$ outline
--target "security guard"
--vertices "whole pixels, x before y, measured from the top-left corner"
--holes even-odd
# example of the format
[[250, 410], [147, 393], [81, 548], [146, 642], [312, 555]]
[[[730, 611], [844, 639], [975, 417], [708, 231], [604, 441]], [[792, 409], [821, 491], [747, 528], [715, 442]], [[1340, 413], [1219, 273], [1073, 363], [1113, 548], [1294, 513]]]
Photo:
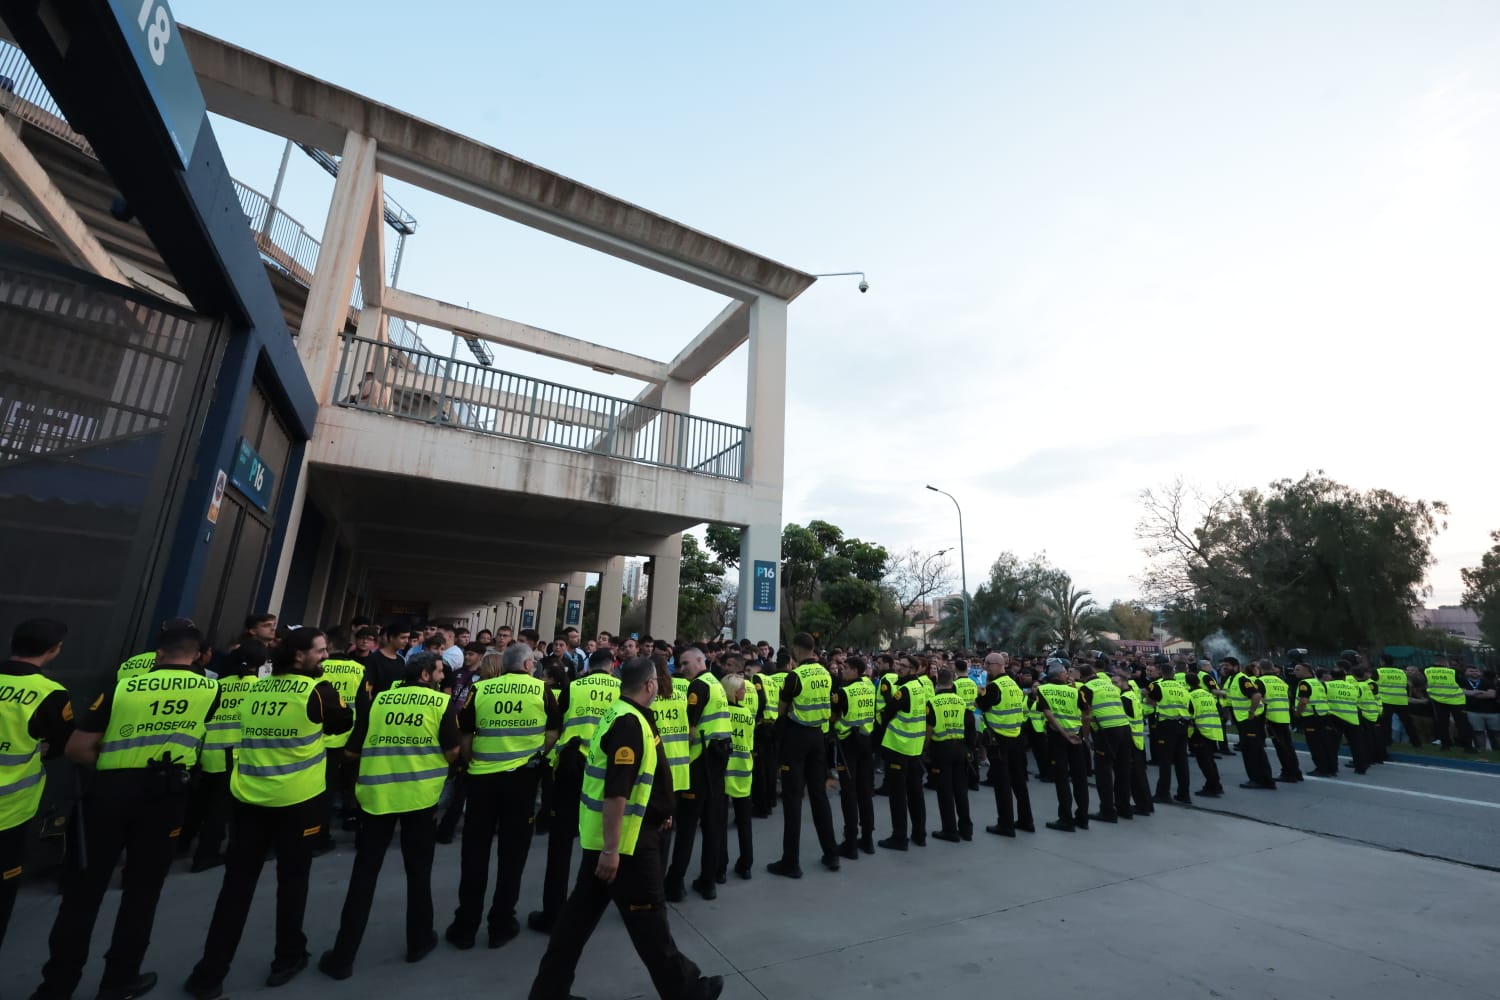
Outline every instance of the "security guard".
[[1204, 784], [1196, 793], [1201, 796], [1213, 798], [1222, 797], [1224, 791], [1216, 759], [1216, 751], [1224, 741], [1224, 731], [1217, 696], [1204, 682], [1202, 672], [1189, 672], [1187, 676], [1189, 711], [1189, 747], [1204, 778]]
[[[747, 880], [752, 877], [754, 859], [751, 797], [753, 782], [754, 748], [756, 711], [756, 692], [743, 677], [735, 674], [727, 674], [722, 681], [728, 703], [732, 728], [732, 746], [725, 776], [725, 793], [732, 807], [739, 852], [733, 869], [741, 879]], [[727, 849], [720, 863], [727, 864]]]
[[[679, 688], [663, 666], [658, 681], [658, 693], [650, 705], [660, 741], [661, 769], [670, 773], [673, 788], [687, 789], [690, 784], [691, 761], [690, 754], [690, 726], [688, 719], [686, 692], [688, 683], [684, 678]], [[664, 835], [664, 848], [670, 847], [671, 833]], [[671, 852], [664, 849], [664, 856]]]
[[688, 679], [687, 704], [689, 727], [690, 787], [678, 791], [672, 859], [664, 882], [667, 901], [680, 902], [685, 896], [684, 881], [697, 835], [701, 827], [700, 873], [691, 886], [707, 901], [716, 898], [716, 875], [723, 866], [719, 853], [724, 845], [727, 815], [724, 779], [733, 739], [727, 699], [720, 680], [709, 670], [703, 650], [691, 646], [680, 653], [679, 675]]
[[[876, 716], [872, 732], [872, 747], [879, 748], [884, 744], [886, 710], [890, 700], [901, 683], [901, 678], [895, 666], [896, 660], [890, 653], [880, 653], [875, 659], [872, 673], [877, 695]], [[889, 795], [890, 773], [885, 769], [883, 755], [877, 754], [877, 767], [881, 774], [881, 782], [875, 790], [876, 795], [884, 796]]]
[[1388, 749], [1392, 741], [1392, 718], [1399, 719], [1406, 739], [1414, 749], [1420, 749], [1420, 743], [1410, 709], [1409, 681], [1405, 669], [1396, 666], [1393, 657], [1382, 654], [1381, 666], [1376, 670], [1375, 676], [1382, 708], [1374, 751], [1376, 761], [1385, 762], [1388, 758]]
[[589, 658], [586, 672], [563, 688], [557, 702], [563, 718], [561, 736], [553, 751], [555, 766], [549, 806], [550, 816], [547, 859], [543, 885], [542, 909], [528, 914], [528, 927], [549, 934], [555, 918], [566, 898], [574, 841], [577, 835], [578, 805], [582, 787], [585, 756], [599, 721], [618, 698], [619, 682], [611, 673], [614, 665], [613, 653], [607, 649], [597, 649]]
[[1336, 754], [1339, 736], [1349, 745], [1354, 773], [1365, 774], [1369, 765], [1360, 722], [1359, 699], [1359, 687], [1347, 672], [1347, 661], [1340, 660], [1338, 667], [1328, 673], [1328, 678], [1325, 683], [1331, 717], [1335, 720], [1337, 735], [1333, 747]]
[[[1135, 680], [1121, 672], [1114, 676], [1113, 681], [1120, 694], [1123, 708], [1130, 721], [1130, 730], [1132, 747], [1129, 770], [1128, 795], [1133, 806], [1132, 816], [1150, 816], [1155, 812], [1147, 771], [1147, 719], [1144, 700]], [[1124, 801], [1117, 787], [1117, 808], [1121, 808]]]
[[[1191, 713], [1187, 686], [1176, 678], [1173, 664], [1160, 664], [1160, 679], [1148, 684], [1146, 696], [1155, 706], [1155, 721], [1151, 738], [1159, 771], [1153, 802], [1190, 805], [1188, 757], [1188, 725]], [[1172, 773], [1176, 776], [1177, 794], [1170, 795]]]
[[[116, 679], [123, 679], [150, 671], [155, 666], [156, 654], [154, 649], [132, 655], [122, 662], [116, 670]], [[196, 627], [191, 619], [178, 617], [165, 620], [162, 624], [158, 634]]]
[[553, 696], [541, 679], [533, 677], [533, 652], [524, 642], [516, 642], [503, 651], [503, 674], [477, 682], [459, 716], [466, 743], [468, 804], [462, 840], [458, 907], [444, 935], [451, 944], [465, 950], [474, 946], [489, 876], [489, 856], [493, 844], [498, 856], [495, 893], [488, 917], [488, 947], [498, 949], [520, 932], [514, 911], [533, 834], [532, 824], [541, 769], [562, 728], [562, 715]]
[[815, 641], [808, 633], [798, 633], [792, 640], [792, 653], [799, 666], [787, 674], [780, 691], [780, 766], [784, 808], [783, 857], [767, 866], [769, 873], [800, 879], [801, 803], [805, 787], [815, 830], [822, 852], [822, 864], [831, 871], [839, 871], [840, 863], [826, 787], [828, 768], [824, 743], [831, 715], [832, 677], [815, 657]]
[[1446, 655], [1434, 656], [1433, 664], [1423, 669], [1428, 697], [1432, 708], [1435, 736], [1444, 750], [1453, 748], [1455, 738], [1457, 746], [1467, 751], [1471, 750], [1472, 731], [1465, 710], [1465, 698], [1458, 683], [1456, 671], [1450, 666]]
[[[335, 842], [332, 833], [334, 816], [338, 815], [346, 829], [353, 829], [358, 815], [358, 805], [355, 795], [354, 780], [358, 770], [358, 762], [342, 752], [351, 738], [351, 732], [326, 737], [327, 794], [325, 799], [328, 811], [323, 832], [315, 841], [314, 852], [322, 853], [334, 848]], [[365, 668], [363, 662], [342, 655], [329, 657], [322, 665], [323, 677], [334, 689], [345, 704], [354, 708], [358, 725], [357, 704], [359, 694], [365, 683]]]
[[1097, 671], [1094, 664], [1082, 661], [1078, 668], [1082, 685], [1090, 690], [1094, 775], [1099, 798], [1099, 809], [1091, 818], [1107, 823], [1115, 823], [1120, 818], [1132, 818], [1129, 777], [1131, 762], [1130, 720], [1127, 715], [1118, 689], [1109, 677]]
[[22, 622], [12, 631], [9, 659], [0, 664], [0, 946], [4, 939], [23, 872], [27, 841], [34, 835], [31, 822], [39, 809], [46, 783], [43, 760], [61, 756], [73, 732], [73, 712], [67, 690], [41, 672], [60, 654], [68, 631], [64, 622], [36, 617]]
[[[909, 845], [925, 846], [927, 841], [925, 802], [921, 761], [927, 738], [927, 690], [920, 680], [920, 668], [916, 659], [909, 654], [902, 654], [896, 661], [900, 682], [888, 698], [882, 717], [885, 729], [882, 745], [888, 779], [892, 834], [877, 843], [882, 848], [906, 851]], [[910, 820], [910, 833], [908, 837], [908, 816]]]
[[161, 888], [173, 857], [188, 798], [190, 775], [218, 701], [218, 684], [194, 669], [202, 637], [195, 627], [162, 631], [151, 669], [116, 681], [112, 675], [92, 701], [66, 745], [68, 760], [93, 770], [79, 818], [83, 868], [70, 872], [49, 940], [49, 954], [35, 998], [70, 998], [82, 975], [96, 918], [122, 852], [126, 857], [123, 891], [101, 982], [100, 996], [110, 998], [138, 997], [152, 988], [158, 979], [154, 973], [141, 974], [140, 965], [148, 947]]
[[406, 962], [419, 962], [437, 946], [431, 888], [431, 872], [436, 840], [435, 812], [452, 762], [460, 752], [461, 739], [452, 697], [438, 690], [444, 674], [444, 659], [424, 652], [411, 655], [405, 663], [402, 682], [363, 701], [345, 751], [357, 760], [356, 792], [362, 816], [356, 840], [356, 853], [334, 946], [320, 957], [318, 969], [336, 980], [349, 979], [369, 919], [379, 874], [397, 826], [401, 828], [401, 852], [407, 879], [406, 934]]
[[258, 678], [258, 671], [270, 654], [261, 641], [247, 639], [225, 657], [218, 680], [220, 700], [215, 716], [207, 725], [207, 732], [199, 759], [199, 774], [184, 835], [197, 838], [190, 871], [197, 873], [221, 866], [224, 862], [222, 851], [232, 799], [229, 785], [234, 754], [240, 743], [242, 702]]
[[972, 840], [973, 829], [968, 802], [968, 769], [969, 749], [976, 737], [973, 714], [955, 689], [955, 677], [952, 667], [938, 667], [935, 684], [936, 692], [928, 703], [927, 722], [932, 758], [932, 774], [936, 781], [941, 829], [931, 835], [935, 838], [953, 843]]
[[877, 695], [873, 683], [865, 676], [866, 662], [861, 656], [849, 656], [841, 666], [840, 686], [833, 692], [831, 706], [835, 741], [836, 768], [840, 782], [840, 799], [844, 825], [844, 838], [839, 850], [842, 857], [852, 860], [858, 859], [861, 851], [874, 854], [874, 763], [871, 737], [874, 725]]
[[1363, 664], [1357, 664], [1353, 670], [1353, 682], [1356, 687], [1360, 717], [1359, 734], [1362, 743], [1367, 764], [1379, 764], [1385, 762], [1375, 754], [1379, 743], [1378, 732], [1382, 709], [1377, 682], [1371, 678], [1369, 668]]
[[589, 749], [580, 809], [579, 829], [583, 854], [576, 885], [557, 921], [529, 993], [529, 1000], [568, 1000], [581, 954], [606, 907], [613, 901], [636, 950], [661, 997], [688, 1000], [715, 1000], [723, 990], [722, 977], [703, 977], [695, 964], [680, 953], [670, 931], [664, 894], [664, 855], [661, 830], [671, 826], [673, 813], [671, 773], [662, 765], [658, 736], [646, 711], [656, 698], [660, 681], [655, 664], [648, 658], [634, 658], [620, 666], [621, 697], [600, 722], [596, 739]]
[[1266, 730], [1276, 752], [1280, 769], [1274, 780], [1280, 783], [1293, 783], [1302, 781], [1300, 761], [1292, 742], [1291, 721], [1291, 688], [1270, 659], [1260, 659], [1255, 665], [1258, 684], [1264, 695], [1265, 721]]
[[291, 631], [273, 653], [272, 673], [251, 687], [241, 703], [241, 738], [230, 780], [233, 833], [227, 853], [224, 878], [210, 922], [202, 955], [184, 988], [199, 1000], [223, 997], [222, 984], [237, 951], [263, 865], [270, 850], [275, 849], [277, 889], [275, 951], [267, 986], [283, 986], [306, 967], [308, 956], [303, 926], [313, 839], [319, 834], [326, 811], [325, 736], [350, 731], [354, 715], [329, 684], [321, 680], [320, 667], [327, 654], [326, 636], [318, 629], [306, 627]]
[[1031, 697], [1032, 705], [1045, 719], [1049, 766], [1055, 786], [1058, 804], [1058, 820], [1046, 823], [1047, 828], [1065, 832], [1089, 828], [1088, 749], [1082, 737], [1089, 724], [1091, 691], [1087, 688], [1076, 688], [1067, 683], [1068, 669], [1064, 660], [1053, 658], [1048, 661], [1050, 669], [1044, 682], [1037, 685]]
[[1266, 750], [1266, 692], [1256, 677], [1259, 668], [1253, 663], [1241, 666], [1235, 657], [1224, 657], [1235, 670], [1226, 679], [1223, 689], [1227, 697], [1237, 733], [1247, 779], [1240, 787], [1252, 790], [1275, 790], [1276, 784], [1272, 776], [1269, 759]]
[[[964, 700], [967, 712], [971, 715], [975, 715], [979, 686], [978, 682], [970, 676], [968, 664], [962, 659], [956, 659], [953, 666], [954, 672], [954, 691]], [[979, 759], [980, 749], [976, 735], [975, 741], [968, 746], [969, 756], [965, 762], [966, 778], [971, 791], [977, 791], [979, 787]], [[977, 735], [979, 721], [975, 719], [975, 730]]]
[[1314, 767], [1310, 774], [1319, 777], [1336, 777], [1338, 766], [1336, 751], [1329, 759], [1329, 731], [1335, 723], [1330, 718], [1326, 691], [1323, 681], [1314, 674], [1313, 668], [1298, 658], [1299, 654], [1294, 651], [1293, 656], [1299, 659], [1294, 668], [1297, 679], [1295, 709]]
[[1014, 838], [1017, 829], [1034, 833], [1035, 829], [1029, 796], [1026, 748], [1022, 731], [1027, 724], [1025, 714], [1026, 695], [1008, 672], [1008, 656], [1002, 652], [990, 652], [983, 660], [988, 682], [976, 698], [976, 706], [983, 714], [990, 783], [994, 791], [997, 814], [997, 823], [986, 827], [987, 833]]
[[775, 662], [767, 663], [752, 679], [759, 709], [756, 730], [755, 767], [752, 789], [753, 816], [764, 819], [772, 815], [777, 798], [777, 784], [779, 768], [778, 726], [780, 689], [786, 675]]

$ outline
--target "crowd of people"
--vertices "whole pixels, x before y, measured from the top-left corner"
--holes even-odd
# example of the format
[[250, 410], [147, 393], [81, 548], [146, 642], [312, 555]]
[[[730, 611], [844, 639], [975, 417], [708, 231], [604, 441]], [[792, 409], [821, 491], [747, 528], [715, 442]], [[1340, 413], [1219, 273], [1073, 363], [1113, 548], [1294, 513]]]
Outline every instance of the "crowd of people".
[[[275, 857], [276, 915], [268, 987], [289, 983], [311, 960], [303, 922], [312, 859], [335, 845], [335, 830], [354, 832], [353, 863], [336, 936], [316, 966], [334, 980], [353, 976], [384, 859], [397, 834], [407, 882], [406, 961], [419, 962], [439, 945], [431, 876], [437, 846], [458, 840], [460, 876], [444, 937], [455, 949], [500, 948], [521, 933], [521, 881], [534, 838], [546, 836], [542, 896], [524, 924], [551, 937], [531, 989], [532, 1000], [568, 999], [579, 958], [603, 910], [613, 901], [662, 998], [713, 998], [723, 988], [676, 948], [665, 904], [716, 897], [730, 876], [802, 878], [803, 802], [811, 815], [819, 865], [832, 872], [864, 855], [972, 840], [977, 829], [1004, 839], [1037, 832], [1030, 780], [1053, 784], [1058, 809], [1043, 827], [1068, 834], [1227, 794], [1223, 759], [1240, 756], [1249, 793], [1304, 780], [1293, 732], [1307, 744], [1314, 777], [1340, 776], [1345, 745], [1355, 775], [1385, 762], [1393, 742], [1500, 748], [1500, 711], [1493, 674], [1440, 661], [1418, 671], [1346, 651], [1332, 667], [1313, 667], [1300, 649], [1281, 661], [1051, 654], [823, 651], [804, 633], [778, 651], [766, 642], [690, 643], [565, 631], [548, 644], [536, 633], [356, 621], [346, 628], [287, 628], [261, 613], [226, 650], [214, 650], [191, 620], [165, 621], [153, 649], [127, 659], [87, 691], [68, 691], [49, 674], [68, 637], [65, 623], [36, 618], [17, 627], [0, 679], [0, 935], [2, 943], [27, 853], [26, 832], [42, 801], [46, 758], [65, 755], [87, 779], [69, 828], [70, 863], [35, 998], [70, 998], [82, 978], [101, 901], [123, 856], [125, 881], [98, 996], [123, 1000], [151, 991], [157, 976], [141, 971], [163, 883], [175, 856], [190, 855], [193, 874], [223, 868], [219, 892], [186, 991], [199, 1000], [219, 999], [268, 856]], [[781, 855], [758, 869], [752, 826], [782, 811]], [[887, 797], [889, 825], [879, 837], [876, 798]], [[994, 822], [986, 809], [970, 797], [989, 786]], [[936, 791], [936, 823], [928, 820], [926, 790]]]

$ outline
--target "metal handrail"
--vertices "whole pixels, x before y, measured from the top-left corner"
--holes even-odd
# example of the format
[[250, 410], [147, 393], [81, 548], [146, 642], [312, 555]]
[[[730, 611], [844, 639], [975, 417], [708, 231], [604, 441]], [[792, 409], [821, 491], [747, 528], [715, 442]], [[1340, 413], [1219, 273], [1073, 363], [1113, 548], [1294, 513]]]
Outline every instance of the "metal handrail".
[[332, 400], [334, 404], [430, 423], [452, 425], [475, 433], [524, 440], [559, 448], [725, 479], [743, 480], [746, 427], [566, 386], [352, 334], [345, 334]]

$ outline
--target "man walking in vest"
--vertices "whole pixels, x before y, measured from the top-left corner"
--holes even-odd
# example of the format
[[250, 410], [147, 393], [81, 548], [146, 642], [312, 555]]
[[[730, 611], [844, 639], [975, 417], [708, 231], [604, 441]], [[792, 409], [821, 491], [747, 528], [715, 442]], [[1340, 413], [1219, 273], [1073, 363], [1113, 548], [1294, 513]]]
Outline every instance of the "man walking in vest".
[[269, 850], [275, 847], [277, 879], [274, 956], [266, 985], [283, 986], [306, 967], [308, 956], [303, 928], [313, 841], [321, 831], [326, 811], [325, 736], [346, 733], [353, 727], [353, 713], [321, 675], [321, 665], [328, 653], [325, 634], [312, 627], [293, 630], [273, 653], [272, 673], [252, 686], [241, 703], [241, 738], [229, 787], [234, 798], [231, 835], [223, 878], [201, 957], [184, 988], [198, 1000], [214, 1000], [224, 995], [223, 982], [237, 951], [258, 881]]
[[792, 650], [797, 667], [786, 675], [780, 691], [780, 762], [784, 810], [783, 850], [781, 859], [766, 866], [769, 873], [800, 879], [801, 803], [805, 787], [824, 866], [831, 871], [839, 870], [840, 865], [826, 785], [828, 774], [825, 745], [831, 712], [832, 678], [815, 656], [815, 640], [805, 632], [793, 637]]
[[398, 823], [401, 829], [401, 852], [407, 880], [406, 962], [418, 962], [436, 947], [431, 888], [431, 871], [436, 841], [435, 812], [451, 762], [458, 757], [461, 741], [452, 698], [438, 690], [444, 674], [444, 661], [424, 652], [412, 655], [405, 663], [403, 680], [372, 698], [364, 696], [345, 752], [357, 761], [355, 789], [362, 815], [356, 841], [356, 854], [334, 947], [319, 958], [318, 969], [333, 979], [347, 979], [351, 973], [368, 921], [381, 868]]
[[110, 683], [93, 699], [67, 744], [66, 755], [76, 764], [93, 770], [80, 815], [83, 869], [70, 873], [49, 940], [49, 954], [35, 998], [70, 998], [82, 975], [97, 914], [122, 852], [126, 857], [122, 893], [99, 995], [112, 1000], [141, 996], [156, 984], [156, 975], [139, 971], [149, 943], [161, 887], [173, 857], [188, 798], [190, 775], [218, 702], [218, 685], [194, 668], [202, 636], [196, 628], [187, 625], [161, 632], [152, 667]]
[[0, 756], [0, 946], [3, 942], [24, 868], [26, 845], [33, 834], [32, 821], [40, 806], [47, 781], [42, 760], [61, 756], [74, 730], [72, 705], [65, 687], [40, 672], [60, 654], [68, 629], [63, 622], [35, 617], [20, 623], [12, 633], [9, 659], [0, 664], [0, 687], [9, 693], [0, 700], [0, 742], [6, 749]]
[[459, 903], [445, 936], [456, 948], [467, 949], [474, 947], [489, 876], [489, 855], [493, 844], [498, 856], [494, 898], [488, 914], [488, 946], [497, 949], [520, 933], [515, 911], [522, 874], [530, 849], [538, 781], [548, 753], [560, 735], [563, 719], [554, 697], [541, 679], [533, 677], [533, 652], [521, 641], [504, 650], [502, 675], [477, 682], [466, 707], [461, 710], [459, 722], [466, 744], [464, 756], [468, 759], [467, 812], [461, 848]]
[[723, 990], [723, 977], [703, 977], [698, 967], [678, 950], [669, 925], [664, 890], [663, 832], [671, 827], [674, 808], [670, 772], [663, 764], [658, 737], [649, 709], [657, 694], [659, 680], [655, 664], [648, 658], [632, 658], [620, 666], [620, 696], [600, 722], [596, 741], [589, 747], [579, 817], [579, 832], [583, 853], [576, 886], [559, 915], [529, 993], [529, 1000], [569, 1000], [582, 952], [606, 907], [613, 901], [636, 950], [663, 1000], [715, 1000]]

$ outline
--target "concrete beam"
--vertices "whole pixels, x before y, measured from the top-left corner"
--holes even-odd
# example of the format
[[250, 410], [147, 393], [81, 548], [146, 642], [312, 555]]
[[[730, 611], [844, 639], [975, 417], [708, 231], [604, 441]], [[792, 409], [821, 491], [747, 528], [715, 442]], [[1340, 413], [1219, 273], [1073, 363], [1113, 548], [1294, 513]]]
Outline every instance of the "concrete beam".
[[384, 294], [384, 308], [390, 314], [452, 331], [459, 331], [493, 342], [581, 365], [605, 370], [647, 382], [661, 382], [667, 378], [667, 365], [657, 361], [427, 297], [390, 287]]
[[372, 137], [381, 148], [382, 172], [574, 241], [740, 299], [762, 292], [790, 301], [817, 280], [811, 275], [782, 265], [478, 142], [213, 37], [182, 27], [181, 34], [210, 110], [274, 133], [334, 151], [350, 130]]
[[383, 211], [384, 207], [383, 180], [377, 173], [361, 250], [359, 277], [364, 308], [379, 308], [383, 305], [385, 260], [384, 238], [385, 230]]
[[11, 193], [72, 264], [123, 285], [131, 284], [127, 277], [89, 229], [15, 131], [8, 127], [0, 129], [0, 166], [11, 186]]
[[667, 366], [672, 378], [695, 384], [720, 364], [749, 338], [750, 303], [737, 301], [729, 304]]

